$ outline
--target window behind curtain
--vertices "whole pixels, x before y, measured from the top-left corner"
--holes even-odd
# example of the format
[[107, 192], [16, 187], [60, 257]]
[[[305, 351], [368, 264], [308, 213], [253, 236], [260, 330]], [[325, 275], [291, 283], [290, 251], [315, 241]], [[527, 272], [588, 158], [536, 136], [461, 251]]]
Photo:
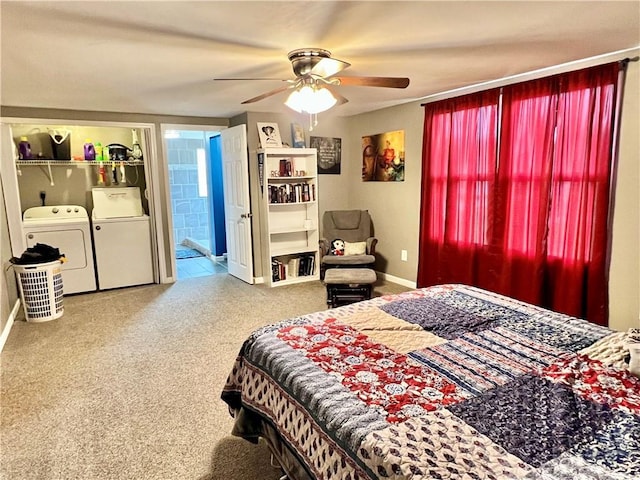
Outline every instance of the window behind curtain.
[[425, 121], [425, 134], [421, 226], [421, 258], [430, 259], [419, 263], [418, 279], [427, 285], [457, 281], [453, 270], [467, 278], [473, 277], [478, 262], [477, 255], [489, 243], [492, 194], [495, 188], [498, 105], [499, 90], [493, 90], [435, 103]]
[[606, 325], [607, 309], [606, 256], [607, 244], [607, 223], [615, 94], [619, 65], [615, 63], [504, 87], [501, 100], [495, 90], [426, 105], [424, 139], [420, 253], [418, 286], [455, 282], [471, 284]]

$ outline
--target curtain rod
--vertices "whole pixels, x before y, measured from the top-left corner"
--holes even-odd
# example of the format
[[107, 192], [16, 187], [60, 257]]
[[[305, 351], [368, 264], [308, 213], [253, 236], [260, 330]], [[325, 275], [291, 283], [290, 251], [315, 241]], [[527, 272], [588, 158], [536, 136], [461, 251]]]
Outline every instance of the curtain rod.
[[[625, 69], [629, 62], [636, 62], [640, 61], [640, 56], [636, 56], [631, 58], [628, 57], [623, 59], [617, 60]], [[458, 95], [444, 96], [448, 93], [453, 93], [453, 91], [448, 92], [444, 92], [441, 94], [434, 94], [430, 97], [438, 96], [442, 95], [442, 100], [448, 98], [452, 98]], [[510, 81], [499, 86], [494, 87], [488, 86], [485, 88], [477, 88], [479, 89], [474, 91], [488, 90], [494, 88], [501, 88], [499, 87], [511, 84]], [[479, 87], [479, 84], [466, 87], [462, 87], [454, 90], [461, 90], [474, 89], [474, 87]], [[490, 84], [494, 84], [501, 81], [507, 79], [498, 79], [490, 81], [484, 83]], [[434, 102], [427, 102], [419, 104], [422, 107]], [[605, 62], [601, 64], [614, 63], [612, 62]], [[514, 76], [527, 75], [525, 74], [519, 74]], [[459, 95], [466, 95], [464, 93], [460, 93]], [[550, 74], [549, 76], [557, 75], [555, 74]], [[518, 83], [517, 81], [512, 83]], [[585, 68], [590, 68], [588, 67], [582, 67]]]

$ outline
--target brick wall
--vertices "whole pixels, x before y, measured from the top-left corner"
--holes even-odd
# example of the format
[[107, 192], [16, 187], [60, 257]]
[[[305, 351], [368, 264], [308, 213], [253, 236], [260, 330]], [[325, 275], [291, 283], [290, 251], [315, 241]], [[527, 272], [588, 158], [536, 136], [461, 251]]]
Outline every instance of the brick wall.
[[208, 204], [208, 197], [199, 197], [198, 186], [198, 174], [196, 149], [205, 148], [204, 139], [182, 138], [166, 139], [167, 148], [172, 210], [174, 227], [174, 239], [177, 244], [188, 237], [208, 247], [210, 235]]

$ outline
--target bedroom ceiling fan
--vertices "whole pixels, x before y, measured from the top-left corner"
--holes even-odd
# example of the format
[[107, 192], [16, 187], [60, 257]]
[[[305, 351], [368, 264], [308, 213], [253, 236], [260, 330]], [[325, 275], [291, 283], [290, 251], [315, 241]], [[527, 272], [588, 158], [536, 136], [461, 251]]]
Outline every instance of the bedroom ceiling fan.
[[342, 86], [364, 86], [394, 88], [406, 88], [409, 84], [409, 78], [403, 77], [380, 77], [342, 76], [336, 75], [351, 65], [347, 62], [331, 57], [331, 52], [317, 48], [304, 48], [293, 50], [287, 54], [292, 66], [296, 79], [252, 78], [217, 78], [213, 80], [280, 80], [289, 84], [243, 101], [242, 105], [257, 102], [266, 98], [289, 90], [293, 90], [285, 102], [288, 107], [298, 112], [313, 115], [327, 110], [337, 104], [343, 104], [349, 101], [337, 92], [335, 87]]

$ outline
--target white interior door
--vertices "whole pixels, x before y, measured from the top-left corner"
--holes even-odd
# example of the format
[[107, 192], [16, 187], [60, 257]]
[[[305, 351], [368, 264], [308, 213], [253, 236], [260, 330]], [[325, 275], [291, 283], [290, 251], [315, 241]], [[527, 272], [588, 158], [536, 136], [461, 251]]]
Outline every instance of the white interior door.
[[251, 215], [249, 191], [248, 160], [246, 129], [246, 125], [238, 125], [221, 132], [222, 146], [222, 160], [224, 184], [224, 203], [226, 226], [227, 256], [228, 273], [250, 284], [254, 284], [253, 273], [253, 257], [251, 235]]

